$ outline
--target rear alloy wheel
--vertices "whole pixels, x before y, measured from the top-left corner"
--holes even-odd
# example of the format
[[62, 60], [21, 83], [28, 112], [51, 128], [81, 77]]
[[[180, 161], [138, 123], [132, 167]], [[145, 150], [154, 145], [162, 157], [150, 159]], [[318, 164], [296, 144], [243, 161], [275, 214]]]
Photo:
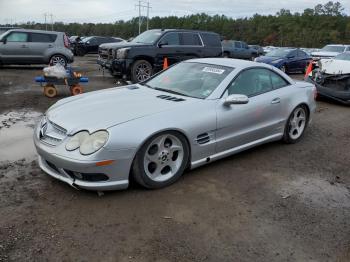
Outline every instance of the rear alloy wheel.
[[132, 81], [135, 83], [136, 83], [144, 81], [148, 79], [152, 76], [152, 70], [153, 72], [152, 66], [148, 61], [144, 60], [138, 60], [132, 65], [131, 72]]
[[141, 185], [147, 188], [152, 188], [152, 189], [165, 187], [175, 182], [183, 173], [187, 165], [189, 154], [189, 148], [186, 139], [180, 134], [176, 132], [165, 132], [152, 137], [144, 144], [137, 154], [133, 164], [132, 171], [134, 179]]
[[286, 143], [295, 143], [299, 141], [303, 135], [308, 123], [308, 112], [305, 106], [298, 106], [298, 107], [294, 109], [287, 122], [283, 139]]
[[66, 67], [68, 62], [67, 61], [67, 60], [64, 56], [60, 55], [55, 55], [51, 57], [50, 61], [50, 65], [55, 66], [56, 64], [60, 64], [64, 67]]

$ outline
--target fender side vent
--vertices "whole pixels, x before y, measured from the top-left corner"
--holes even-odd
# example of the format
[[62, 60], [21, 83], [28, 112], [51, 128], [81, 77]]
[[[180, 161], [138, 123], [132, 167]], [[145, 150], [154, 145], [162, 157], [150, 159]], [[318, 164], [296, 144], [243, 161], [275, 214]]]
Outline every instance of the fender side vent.
[[181, 98], [171, 96], [163, 95], [158, 95], [160, 96], [156, 96], [161, 99], [177, 102], [181, 102], [186, 100]]
[[210, 142], [210, 137], [208, 133], [205, 133], [198, 135], [196, 139], [196, 142], [199, 144], [205, 144], [209, 142]]

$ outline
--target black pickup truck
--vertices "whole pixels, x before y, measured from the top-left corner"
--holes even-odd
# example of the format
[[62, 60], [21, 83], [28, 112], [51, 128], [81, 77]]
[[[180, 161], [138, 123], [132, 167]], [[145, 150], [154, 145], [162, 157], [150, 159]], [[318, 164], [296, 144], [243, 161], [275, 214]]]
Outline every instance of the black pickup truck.
[[130, 80], [136, 83], [147, 79], [153, 74], [162, 70], [165, 58], [167, 58], [169, 65], [193, 58], [217, 57], [221, 57], [223, 53], [220, 35], [216, 33], [211, 32], [187, 30], [165, 29], [155, 29], [144, 32], [129, 42], [108, 44], [104, 44], [99, 47], [99, 57], [97, 63], [103, 67], [109, 70], [112, 75], [123, 80]]

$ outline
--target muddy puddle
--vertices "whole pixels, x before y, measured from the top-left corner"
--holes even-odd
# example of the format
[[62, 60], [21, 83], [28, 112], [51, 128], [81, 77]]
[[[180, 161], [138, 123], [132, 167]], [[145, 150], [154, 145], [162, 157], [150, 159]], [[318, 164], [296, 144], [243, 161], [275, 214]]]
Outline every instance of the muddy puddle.
[[35, 125], [39, 120], [42, 113], [24, 109], [20, 111], [14, 111], [6, 112], [0, 115], [0, 162], [16, 161], [22, 159], [29, 161], [34, 160], [36, 156], [33, 141], [33, 134]]

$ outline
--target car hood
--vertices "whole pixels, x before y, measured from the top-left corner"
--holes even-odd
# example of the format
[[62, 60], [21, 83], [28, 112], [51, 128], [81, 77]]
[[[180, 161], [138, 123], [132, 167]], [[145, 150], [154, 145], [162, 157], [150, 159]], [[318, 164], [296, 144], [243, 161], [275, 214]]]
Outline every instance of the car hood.
[[[87, 130], [91, 133], [98, 130], [107, 128], [124, 123], [129, 121], [181, 107], [185, 104], [192, 103], [200, 100], [198, 99], [175, 95], [165, 92], [155, 90], [139, 85], [120, 88], [113, 88], [89, 93], [60, 100], [50, 108], [46, 114], [48, 119], [55, 124], [60, 126], [67, 130], [68, 134], [73, 134], [81, 130]], [[160, 95], [165, 95], [177, 98], [183, 99], [183, 101], [173, 101], [159, 98]]]
[[321, 60], [321, 71], [327, 74], [336, 75], [346, 74], [350, 74], [350, 61], [342, 60], [329, 59], [327, 60]]
[[321, 51], [319, 52], [314, 52], [313, 51], [312, 56], [317, 57], [333, 57], [339, 54], [339, 52], [331, 52]]
[[283, 59], [284, 61], [284, 58], [282, 57], [273, 57], [261, 56], [257, 58], [256, 61], [258, 62], [269, 63], [273, 63], [275, 61]]
[[131, 47], [143, 47], [152, 46], [148, 44], [139, 43], [129, 42], [117, 42], [119, 43], [114, 43], [102, 44], [101, 43], [100, 48], [107, 49], [117, 49]]

